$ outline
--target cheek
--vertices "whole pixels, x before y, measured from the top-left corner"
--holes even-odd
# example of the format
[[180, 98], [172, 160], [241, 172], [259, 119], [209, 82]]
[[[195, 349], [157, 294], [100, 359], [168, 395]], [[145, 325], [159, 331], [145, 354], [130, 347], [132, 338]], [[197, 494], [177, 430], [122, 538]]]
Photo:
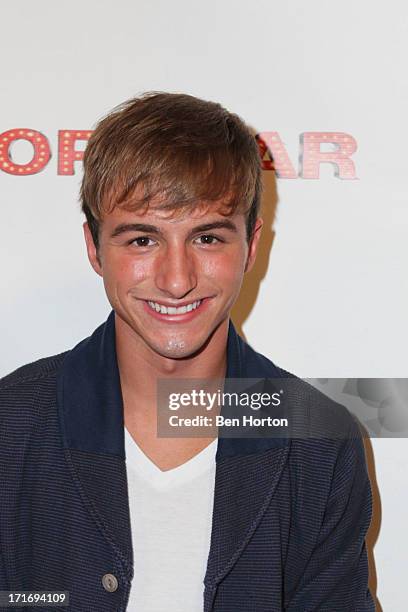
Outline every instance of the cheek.
[[147, 261], [137, 261], [133, 258], [119, 258], [110, 260], [109, 266], [105, 267], [105, 273], [104, 278], [105, 282], [105, 286], [111, 287], [122, 288], [125, 290], [137, 285], [149, 277], [151, 267]]
[[202, 271], [208, 276], [216, 280], [222, 281], [223, 285], [229, 285], [241, 282], [244, 271], [245, 263], [245, 255], [241, 252], [237, 252], [233, 257], [229, 254], [222, 255], [211, 258], [211, 257], [206, 260]]
[[127, 268], [127, 274], [130, 280], [137, 284], [143, 281], [150, 276], [152, 266], [146, 261], [142, 262], [138, 262], [132, 261], [134, 262], [130, 262]]

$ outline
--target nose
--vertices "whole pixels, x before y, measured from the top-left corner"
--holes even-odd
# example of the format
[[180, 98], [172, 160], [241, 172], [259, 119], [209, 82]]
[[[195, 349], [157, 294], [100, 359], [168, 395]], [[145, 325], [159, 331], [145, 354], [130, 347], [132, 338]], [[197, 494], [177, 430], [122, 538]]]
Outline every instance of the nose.
[[178, 244], [176, 245], [169, 245], [163, 256], [158, 262], [156, 277], [156, 285], [158, 289], [168, 296], [176, 299], [180, 299], [189, 294], [197, 285], [197, 273], [195, 260], [193, 255], [187, 251], [185, 245]]

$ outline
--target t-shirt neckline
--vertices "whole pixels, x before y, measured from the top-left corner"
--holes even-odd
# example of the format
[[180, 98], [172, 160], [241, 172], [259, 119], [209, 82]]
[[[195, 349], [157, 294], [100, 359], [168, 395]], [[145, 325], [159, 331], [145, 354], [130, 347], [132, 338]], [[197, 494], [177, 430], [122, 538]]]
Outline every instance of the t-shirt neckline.
[[163, 471], [144, 453], [125, 427], [125, 450], [127, 467], [135, 472], [146, 480], [153, 486], [157, 488], [161, 488], [183, 483], [193, 479], [215, 467], [215, 458], [217, 450], [217, 437], [210, 444], [184, 463], [172, 469]]

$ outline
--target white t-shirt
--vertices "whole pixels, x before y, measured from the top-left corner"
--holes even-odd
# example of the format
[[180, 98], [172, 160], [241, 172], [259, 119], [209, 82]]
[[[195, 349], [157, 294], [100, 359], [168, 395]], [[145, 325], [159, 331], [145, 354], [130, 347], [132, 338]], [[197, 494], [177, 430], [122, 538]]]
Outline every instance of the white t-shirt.
[[132, 612], [203, 612], [204, 580], [210, 543], [215, 478], [215, 456], [217, 448], [217, 439], [190, 460], [178, 467], [167, 471], [162, 471], [144, 454], [125, 428], [125, 445], [134, 563], [134, 574], [127, 611]]

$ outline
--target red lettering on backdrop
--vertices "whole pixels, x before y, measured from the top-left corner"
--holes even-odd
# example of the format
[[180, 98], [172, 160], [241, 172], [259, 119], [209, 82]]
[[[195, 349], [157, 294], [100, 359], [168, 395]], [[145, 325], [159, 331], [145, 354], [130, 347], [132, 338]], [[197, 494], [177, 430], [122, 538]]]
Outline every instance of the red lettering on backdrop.
[[75, 150], [75, 143], [79, 140], [88, 140], [91, 135], [92, 131], [66, 130], [60, 130], [58, 133], [58, 175], [74, 175], [74, 165], [75, 161], [82, 161], [84, 152], [85, 151]]
[[[351, 157], [357, 149], [357, 142], [351, 135], [343, 132], [306, 132], [300, 135], [300, 160], [299, 177], [307, 179], [320, 179], [320, 163], [331, 163], [334, 167], [334, 173], [338, 178], [351, 180], [357, 178], [354, 164]], [[23, 176], [39, 173], [48, 163], [51, 156], [50, 144], [45, 135], [36, 130], [23, 128], [16, 128], [3, 132], [0, 136], [0, 169], [10, 174]], [[298, 176], [278, 132], [261, 132], [256, 136], [262, 161], [262, 170], [275, 170], [277, 178], [292, 179]], [[77, 141], [87, 141], [93, 132], [87, 130], [59, 130], [58, 135], [58, 175], [75, 175], [75, 162], [83, 159], [84, 151], [75, 148]], [[12, 149], [12, 144], [19, 140], [27, 140], [33, 146], [33, 156], [30, 162], [23, 164], [18, 164], [13, 160]], [[322, 150], [322, 144], [332, 145], [333, 150]]]
[[[42, 133], [31, 129], [18, 128], [9, 130], [0, 134], [0, 168], [5, 172], [15, 175], [31, 175], [40, 172], [47, 164], [51, 156], [49, 141]], [[12, 154], [10, 150], [11, 144], [19, 140], [27, 140], [33, 145], [33, 156], [30, 162], [23, 164], [19, 164], [13, 161]]]
[[[262, 132], [256, 136], [261, 156], [263, 170], [275, 170], [277, 178], [297, 178], [297, 173], [291, 162], [285, 147], [278, 133], [279, 132]], [[265, 159], [265, 155], [268, 155], [269, 159]]]
[[[300, 176], [307, 179], [320, 179], [320, 163], [332, 163], [335, 168], [334, 175], [342, 179], [357, 179], [354, 162], [349, 157], [357, 150], [357, 142], [351, 135], [340, 132], [306, 132], [301, 135]], [[322, 151], [320, 146], [324, 143], [328, 143], [335, 146], [335, 150], [331, 151]]]

